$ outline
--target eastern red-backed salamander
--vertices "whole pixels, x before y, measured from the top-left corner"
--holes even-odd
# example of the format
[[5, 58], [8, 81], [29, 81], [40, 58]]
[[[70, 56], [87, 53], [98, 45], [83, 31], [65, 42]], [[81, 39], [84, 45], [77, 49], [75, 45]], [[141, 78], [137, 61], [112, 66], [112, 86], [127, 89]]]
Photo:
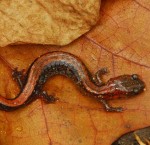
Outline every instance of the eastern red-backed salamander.
[[101, 76], [106, 73], [107, 73], [107, 69], [105, 68], [100, 69], [96, 74], [92, 76], [92, 75], [82, 61], [77, 57], [69, 53], [63, 52], [51, 52], [41, 56], [34, 61], [30, 67], [26, 76], [23, 83], [22, 82], [21, 77], [22, 77], [20, 72], [16, 70], [14, 70], [13, 76], [16, 78], [19, 83], [21, 88], [21, 92], [13, 99], [7, 99], [3, 97], [0, 97], [0, 109], [7, 111], [10, 111], [26, 105], [34, 99], [38, 97], [38, 96], [42, 96], [47, 102], [53, 102], [57, 99], [49, 95], [44, 91], [43, 92], [42, 87], [46, 80], [50, 77], [51, 77], [55, 75], [64, 75], [68, 77], [73, 80], [76, 84], [77, 85], [87, 93], [90, 94], [91, 97], [96, 98], [102, 103], [107, 111], [113, 111], [120, 112], [124, 109], [120, 107], [112, 107], [107, 104], [106, 100], [111, 99], [113, 99], [113, 96], [119, 95], [123, 94], [123, 96], [131, 96], [136, 95], [140, 93], [144, 90], [145, 86], [144, 82], [135, 74], [131, 75], [122, 75], [108, 80], [106, 84], [101, 81]]

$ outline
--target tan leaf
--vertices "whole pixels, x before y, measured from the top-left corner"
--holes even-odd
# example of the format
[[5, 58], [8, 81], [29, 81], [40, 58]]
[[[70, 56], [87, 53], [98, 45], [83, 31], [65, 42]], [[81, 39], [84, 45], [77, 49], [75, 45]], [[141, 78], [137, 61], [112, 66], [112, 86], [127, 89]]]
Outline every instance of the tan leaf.
[[1, 0], [0, 3], [0, 46], [5, 46], [9, 44], [26, 43], [47, 44], [60, 45], [64, 45], [69, 43], [76, 39], [83, 34], [90, 30], [93, 25], [95, 25], [99, 17], [100, 0], [61, 0], [20, 0]]

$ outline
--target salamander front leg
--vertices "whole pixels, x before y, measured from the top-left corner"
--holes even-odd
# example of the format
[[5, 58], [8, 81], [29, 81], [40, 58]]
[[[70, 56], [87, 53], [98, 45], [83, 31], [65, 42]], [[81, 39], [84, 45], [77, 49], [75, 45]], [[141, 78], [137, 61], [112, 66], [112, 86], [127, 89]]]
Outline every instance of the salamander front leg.
[[46, 91], [41, 91], [43, 92], [38, 95], [41, 95], [43, 100], [47, 103], [53, 103], [57, 101], [59, 99], [54, 97], [55, 96], [49, 95], [48, 95]]
[[98, 86], [100, 86], [104, 85], [104, 84], [101, 79], [102, 75], [106, 75], [104, 74], [108, 73], [108, 69], [106, 68], [101, 68], [101, 69], [97, 71], [93, 77], [93, 79], [94, 83]]
[[122, 112], [124, 109], [121, 107], [113, 107], [108, 104], [107, 101], [102, 98], [99, 98], [99, 100], [104, 106], [106, 110], [106, 111], [111, 112]]
[[20, 89], [23, 89], [25, 83], [25, 79], [24, 70], [20, 71], [17, 70], [17, 68], [15, 68], [12, 73], [12, 76], [15, 81], [17, 81], [17, 82], [19, 85]]

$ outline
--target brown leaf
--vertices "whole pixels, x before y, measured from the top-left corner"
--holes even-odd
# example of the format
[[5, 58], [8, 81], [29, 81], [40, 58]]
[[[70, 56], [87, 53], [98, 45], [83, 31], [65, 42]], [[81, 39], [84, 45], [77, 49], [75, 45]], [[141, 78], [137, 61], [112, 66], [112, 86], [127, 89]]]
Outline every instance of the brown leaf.
[[104, 77], [104, 81], [116, 75], [138, 73], [146, 83], [146, 91], [136, 97], [130, 99], [114, 100], [110, 102], [113, 106], [122, 106], [127, 109], [122, 113], [109, 113], [104, 110], [101, 104], [90, 98], [81, 94], [74, 84], [68, 79], [61, 76], [57, 76], [47, 81], [45, 88], [49, 93], [54, 95], [60, 99], [56, 104], [46, 104], [39, 99], [24, 108], [11, 112], [0, 112], [0, 145], [30, 145], [34, 144], [39, 145], [109, 145], [120, 136], [130, 131], [148, 126], [150, 123], [150, 104], [149, 90], [150, 84], [150, 61], [149, 57], [150, 51], [150, 29], [149, 25], [150, 21], [150, 2], [147, 0], [143, 1], [137, 0], [128, 0], [124, 1], [120, 0], [106, 0], [102, 2], [101, 16], [100, 20], [96, 27], [90, 32], [74, 42], [64, 47], [33, 45], [23, 45], [0, 48], [1, 61], [0, 90], [0, 95], [10, 97], [14, 97], [19, 91], [17, 84], [12, 79], [11, 74], [12, 68], [17, 67], [21, 70], [26, 69], [27, 70], [32, 61], [40, 55], [54, 50], [67, 51], [81, 58], [93, 74], [100, 68], [105, 67], [109, 68], [110, 73]]
[[0, 42], [0, 46], [5, 46], [9, 44], [25, 43], [46, 44], [61, 45], [65, 45], [71, 42], [76, 39], [83, 34], [90, 30], [91, 27], [96, 24], [99, 17], [100, 0], [70, 0], [72, 1], [64, 0], [7, 0], [1, 0], [0, 3]]

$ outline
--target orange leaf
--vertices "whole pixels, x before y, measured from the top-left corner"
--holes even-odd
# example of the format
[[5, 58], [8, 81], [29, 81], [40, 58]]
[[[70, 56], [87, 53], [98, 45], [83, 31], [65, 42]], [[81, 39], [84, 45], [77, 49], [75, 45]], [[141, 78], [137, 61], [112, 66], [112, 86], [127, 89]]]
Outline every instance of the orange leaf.
[[93, 74], [95, 72], [100, 68], [105, 67], [109, 68], [110, 73], [104, 77], [104, 81], [112, 77], [123, 74], [131, 74], [136, 73], [140, 75], [145, 82], [147, 90], [143, 93], [131, 99], [115, 100], [111, 101], [112, 106], [122, 106], [127, 109], [122, 113], [109, 113], [104, 110], [101, 104], [94, 100], [80, 93], [74, 84], [68, 79], [61, 76], [57, 76], [48, 80], [44, 87], [49, 93], [54, 95], [60, 99], [56, 104], [46, 104], [39, 99], [25, 107], [12, 112], [6, 112], [0, 111], [0, 144], [3, 145], [80, 145], [109, 145], [121, 135], [132, 130], [148, 126], [150, 123], [150, 104], [149, 90], [150, 84], [150, 61], [149, 57], [150, 51], [150, 29], [149, 25], [150, 21], [150, 2], [147, 0], [139, 1], [141, 0], [128, 0], [124, 1], [120, 0], [104, 0], [102, 4], [100, 12], [101, 16], [97, 26], [88, 33], [72, 43], [64, 47], [33, 45], [25, 45], [11, 46], [0, 48], [0, 73], [1, 71], [0, 80], [0, 95], [7, 97], [15, 97], [19, 91], [18, 85], [13, 80], [11, 76], [12, 69], [16, 67], [20, 70], [25, 69], [26, 71], [35, 58], [44, 53], [56, 50], [65, 51], [69, 52], [81, 58]]

